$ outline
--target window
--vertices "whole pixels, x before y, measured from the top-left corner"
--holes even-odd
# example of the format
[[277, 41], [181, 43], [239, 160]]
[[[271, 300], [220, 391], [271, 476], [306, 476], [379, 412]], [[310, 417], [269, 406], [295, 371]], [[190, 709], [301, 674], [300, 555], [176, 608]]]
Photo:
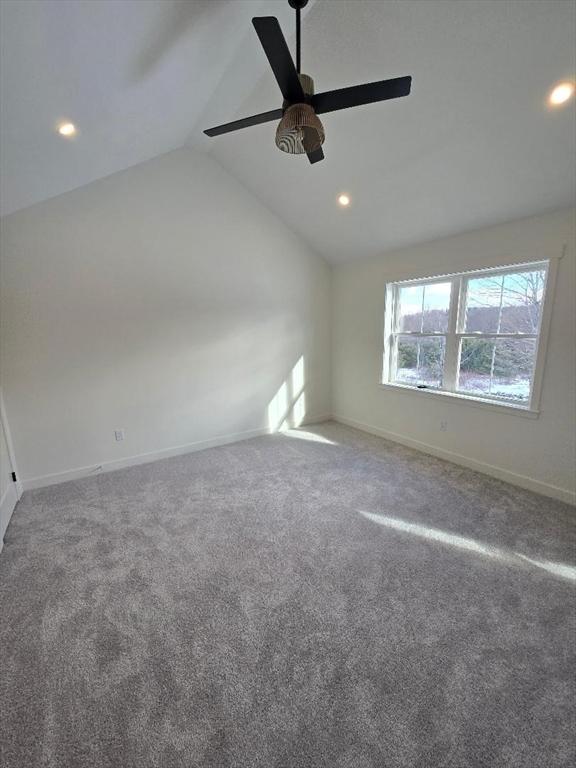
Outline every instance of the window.
[[416, 389], [435, 391], [528, 409], [534, 406], [535, 374], [538, 367], [539, 342], [549, 265], [548, 260], [506, 268], [490, 269], [431, 279], [392, 283], [387, 286], [386, 299], [384, 370], [383, 383]]

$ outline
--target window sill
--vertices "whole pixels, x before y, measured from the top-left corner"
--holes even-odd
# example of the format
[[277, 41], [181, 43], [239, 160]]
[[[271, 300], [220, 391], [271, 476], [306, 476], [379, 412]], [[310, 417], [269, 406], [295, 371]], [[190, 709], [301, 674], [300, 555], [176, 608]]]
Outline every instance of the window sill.
[[388, 389], [401, 392], [446, 399], [450, 401], [469, 405], [487, 410], [491, 410], [495, 412], [518, 415], [526, 418], [535, 419], [539, 418], [539, 410], [524, 407], [502, 402], [489, 401], [482, 398], [434, 389], [419, 389], [412, 386], [393, 383], [389, 383], [379, 382], [379, 386], [384, 389]]

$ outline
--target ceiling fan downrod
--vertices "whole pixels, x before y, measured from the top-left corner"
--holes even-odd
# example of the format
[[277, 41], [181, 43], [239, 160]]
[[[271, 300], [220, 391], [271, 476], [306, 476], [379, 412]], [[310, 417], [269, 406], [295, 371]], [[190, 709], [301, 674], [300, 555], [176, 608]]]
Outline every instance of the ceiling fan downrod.
[[308, 0], [288, 0], [289, 5], [296, 11], [296, 69], [299, 76], [301, 72], [301, 9], [307, 5]]

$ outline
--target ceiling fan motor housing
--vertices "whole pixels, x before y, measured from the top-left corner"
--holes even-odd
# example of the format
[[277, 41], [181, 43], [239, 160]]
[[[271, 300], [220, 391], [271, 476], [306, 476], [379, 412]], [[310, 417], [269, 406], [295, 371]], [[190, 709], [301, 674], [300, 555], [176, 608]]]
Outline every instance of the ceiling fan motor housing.
[[[305, 154], [318, 150], [324, 142], [325, 138], [324, 128], [310, 103], [297, 103], [286, 106], [283, 117], [277, 127], [275, 143], [279, 149], [290, 154]], [[314, 83], [312, 78], [305, 74], [298, 74], [304, 92], [307, 98], [311, 98], [314, 94]]]

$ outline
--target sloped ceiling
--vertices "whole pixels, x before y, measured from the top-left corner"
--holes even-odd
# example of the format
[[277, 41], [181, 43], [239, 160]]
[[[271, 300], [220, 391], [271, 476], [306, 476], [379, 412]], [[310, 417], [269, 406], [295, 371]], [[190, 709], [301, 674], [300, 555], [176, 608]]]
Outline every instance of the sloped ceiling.
[[[212, 139], [204, 137], [201, 129], [280, 105], [278, 90], [250, 22], [252, 15], [277, 15], [292, 46], [294, 17], [285, 0], [76, 0], [2, 1], [2, 202], [6, 214], [186, 144], [210, 153], [319, 252], [334, 262], [374, 256], [391, 248], [575, 204], [576, 117], [574, 103], [556, 111], [546, 107], [546, 96], [553, 83], [576, 75], [576, 5], [570, 0], [320, 0], [309, 4], [303, 23], [303, 70], [313, 76], [319, 91], [410, 73], [414, 88], [408, 98], [322, 116], [327, 134], [324, 162], [310, 166], [305, 158], [283, 155], [274, 146], [274, 123]], [[65, 141], [53, 130], [61, 118], [77, 123], [82, 133], [73, 141]], [[350, 194], [353, 204], [344, 211], [335, 204], [341, 190]]]
[[[225, 75], [244, 49], [255, 60], [262, 76], [266, 63], [254, 44], [250, 18], [266, 12], [271, 3], [264, 0], [0, 0], [0, 107], [1, 133], [0, 156], [2, 214], [9, 213], [185, 145], [192, 136], [203, 135], [195, 128], [211, 99], [221, 90], [223, 102], [235, 110], [254, 84], [248, 77], [236, 94]], [[55, 130], [60, 122], [69, 120], [76, 124], [81, 132], [73, 141], [62, 139]], [[273, 3], [282, 12], [282, 22], [291, 22], [293, 13], [287, 5]]]

